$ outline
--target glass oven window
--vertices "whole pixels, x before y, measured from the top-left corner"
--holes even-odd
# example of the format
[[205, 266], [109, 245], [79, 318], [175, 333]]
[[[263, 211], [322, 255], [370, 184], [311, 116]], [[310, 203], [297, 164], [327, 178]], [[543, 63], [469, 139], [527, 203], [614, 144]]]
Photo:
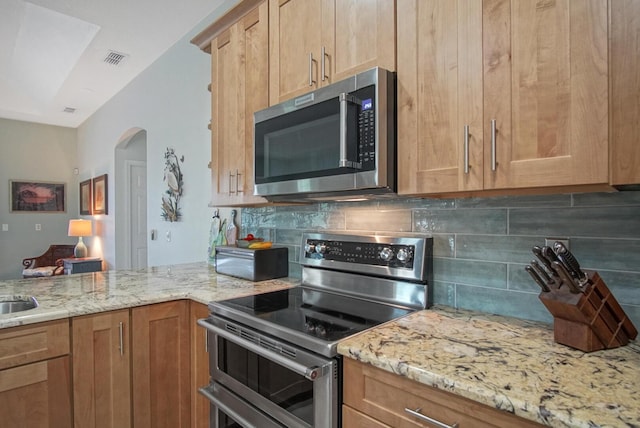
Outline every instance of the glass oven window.
[[311, 425], [313, 424], [313, 382], [295, 373], [272, 361], [256, 354], [234, 343], [219, 337], [218, 342], [218, 364], [219, 368], [237, 381], [243, 384], [280, 407]]

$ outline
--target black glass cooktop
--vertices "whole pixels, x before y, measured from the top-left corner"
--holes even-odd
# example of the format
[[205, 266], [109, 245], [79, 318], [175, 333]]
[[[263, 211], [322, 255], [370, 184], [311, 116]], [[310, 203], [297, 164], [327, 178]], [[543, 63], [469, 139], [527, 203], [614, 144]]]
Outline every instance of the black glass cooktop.
[[236, 321], [246, 323], [250, 320], [250, 326], [269, 333], [292, 331], [299, 333], [316, 341], [331, 342], [340, 340], [374, 326], [408, 314], [412, 310], [317, 290], [300, 286], [294, 288], [211, 303], [213, 314], [217, 314]]

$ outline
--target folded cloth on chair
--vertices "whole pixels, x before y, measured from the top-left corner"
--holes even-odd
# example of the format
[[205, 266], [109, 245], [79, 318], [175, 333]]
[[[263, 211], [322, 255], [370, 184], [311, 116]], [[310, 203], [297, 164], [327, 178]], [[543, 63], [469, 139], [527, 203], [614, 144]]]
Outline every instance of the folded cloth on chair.
[[53, 276], [60, 267], [58, 266], [42, 266], [44, 267], [39, 267], [27, 269], [24, 269], [22, 272], [23, 277], [44, 277]]

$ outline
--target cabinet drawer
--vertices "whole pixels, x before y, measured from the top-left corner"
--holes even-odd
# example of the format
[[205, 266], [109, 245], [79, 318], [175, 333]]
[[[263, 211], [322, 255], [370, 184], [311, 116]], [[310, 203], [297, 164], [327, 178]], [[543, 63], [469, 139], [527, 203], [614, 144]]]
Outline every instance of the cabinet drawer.
[[69, 353], [69, 323], [68, 319], [60, 320], [24, 326], [9, 328], [0, 330], [0, 370], [7, 368], [42, 360], [48, 359]]
[[406, 408], [413, 410], [420, 409], [419, 413], [451, 426], [457, 423], [460, 428], [501, 427], [540, 427], [538, 424], [445, 391], [440, 390], [353, 360], [344, 358], [344, 404], [353, 408], [385, 424], [398, 428], [432, 427], [427, 422], [406, 412]]

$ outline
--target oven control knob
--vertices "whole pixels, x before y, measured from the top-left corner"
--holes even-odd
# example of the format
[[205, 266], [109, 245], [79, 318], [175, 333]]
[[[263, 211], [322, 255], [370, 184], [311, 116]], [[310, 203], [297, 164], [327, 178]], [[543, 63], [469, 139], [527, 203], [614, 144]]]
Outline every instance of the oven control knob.
[[389, 261], [393, 259], [394, 255], [394, 253], [392, 249], [388, 247], [386, 247], [382, 249], [379, 254], [380, 258], [384, 261]]
[[307, 253], [311, 253], [315, 251], [315, 245], [312, 243], [306, 243], [304, 249], [306, 254]]
[[323, 243], [317, 243], [319, 244], [315, 245], [315, 249], [316, 253], [318, 253], [322, 254], [326, 252], [327, 248], [327, 246]]
[[400, 249], [399, 249], [396, 256], [397, 258], [400, 262], [406, 262], [410, 260], [411, 259], [411, 255], [410, 252], [403, 248], [402, 248]]

